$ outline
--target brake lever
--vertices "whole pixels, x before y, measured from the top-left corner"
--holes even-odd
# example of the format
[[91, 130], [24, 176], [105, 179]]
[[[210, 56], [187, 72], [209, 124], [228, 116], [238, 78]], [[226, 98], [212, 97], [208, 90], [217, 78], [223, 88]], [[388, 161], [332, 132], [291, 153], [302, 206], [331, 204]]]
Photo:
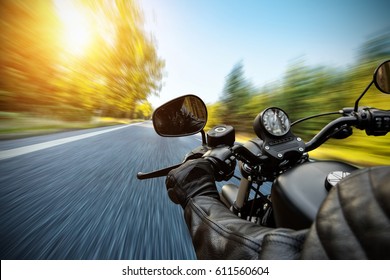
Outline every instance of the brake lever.
[[153, 178], [165, 176], [167, 176], [170, 171], [181, 166], [183, 164], [181, 163], [161, 169], [150, 172], [145, 173], [143, 172], [138, 172], [137, 175], [137, 179], [141, 180]]
[[178, 164], [168, 167], [150, 172], [146, 173], [142, 172], [138, 172], [136, 177], [140, 180], [148, 179], [153, 178], [165, 176], [167, 176], [170, 171], [181, 166], [184, 163], [189, 160], [201, 158], [209, 149], [205, 146], [201, 146], [196, 148], [187, 154], [182, 162]]

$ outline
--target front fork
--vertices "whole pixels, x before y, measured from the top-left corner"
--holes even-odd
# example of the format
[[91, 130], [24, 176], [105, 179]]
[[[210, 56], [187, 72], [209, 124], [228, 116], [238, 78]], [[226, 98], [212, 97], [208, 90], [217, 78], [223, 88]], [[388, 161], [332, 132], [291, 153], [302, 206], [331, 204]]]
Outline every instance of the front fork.
[[248, 199], [249, 194], [252, 182], [249, 176], [247, 180], [244, 176], [240, 181], [240, 185], [238, 186], [234, 184], [227, 184], [222, 187], [221, 193], [220, 197], [222, 202], [236, 214], [239, 215]]
[[251, 186], [252, 186], [252, 182], [250, 177], [247, 179], [243, 177], [240, 181], [240, 185], [238, 189], [238, 193], [237, 194], [236, 199], [233, 204], [233, 212], [237, 214], [238, 213], [240, 213], [245, 204], [248, 199], [249, 194]]
[[273, 227], [274, 223], [273, 221], [272, 204], [269, 195], [262, 195], [259, 190], [261, 184], [257, 186], [256, 194], [254, 198], [249, 201], [248, 199], [253, 183], [250, 176], [247, 178], [241, 178], [239, 186], [232, 184], [227, 184], [222, 187], [221, 196], [221, 201], [234, 213], [238, 216], [242, 218], [262, 225], [267, 226]]

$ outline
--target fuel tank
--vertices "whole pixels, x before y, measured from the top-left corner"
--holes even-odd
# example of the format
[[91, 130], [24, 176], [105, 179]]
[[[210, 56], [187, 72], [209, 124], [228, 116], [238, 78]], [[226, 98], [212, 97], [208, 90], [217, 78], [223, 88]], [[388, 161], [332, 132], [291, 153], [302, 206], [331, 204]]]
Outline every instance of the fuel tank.
[[334, 161], [315, 161], [313, 162], [307, 162], [293, 168], [278, 176], [273, 185], [271, 195], [275, 221], [277, 227], [282, 227], [296, 229], [298, 230], [310, 227], [315, 218], [318, 211], [322, 203], [328, 194], [331, 187], [330, 183], [334, 184], [330, 178], [334, 175], [340, 174], [347, 175], [358, 168], [345, 163]]

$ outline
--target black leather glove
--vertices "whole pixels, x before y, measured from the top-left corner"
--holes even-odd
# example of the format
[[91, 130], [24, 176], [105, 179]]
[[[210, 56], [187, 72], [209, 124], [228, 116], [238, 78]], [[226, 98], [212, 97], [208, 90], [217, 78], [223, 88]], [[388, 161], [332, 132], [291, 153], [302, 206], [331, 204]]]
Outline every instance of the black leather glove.
[[185, 161], [193, 160], [194, 159], [198, 159], [202, 157], [209, 149], [206, 147], [204, 146], [200, 146], [194, 149], [190, 152], [185, 155], [184, 160]]
[[188, 161], [179, 167], [169, 172], [169, 173], [166, 179], [166, 185], [169, 197], [175, 204], [180, 204], [184, 209], [190, 198], [197, 196], [210, 196], [219, 199], [219, 195], [216, 188], [213, 169], [210, 163], [204, 159], [197, 159]]

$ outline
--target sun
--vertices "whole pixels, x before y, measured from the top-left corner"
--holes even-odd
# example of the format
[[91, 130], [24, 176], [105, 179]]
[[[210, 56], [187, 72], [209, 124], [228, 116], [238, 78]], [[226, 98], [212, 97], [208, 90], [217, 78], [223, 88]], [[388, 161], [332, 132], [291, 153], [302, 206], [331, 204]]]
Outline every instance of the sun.
[[91, 20], [88, 16], [88, 14], [85, 9], [73, 1], [69, 0], [54, 0], [55, 5], [57, 14], [61, 21], [63, 29], [62, 30], [62, 44], [65, 50], [74, 55], [81, 55], [86, 52], [87, 47], [91, 44], [93, 35], [93, 30]]

